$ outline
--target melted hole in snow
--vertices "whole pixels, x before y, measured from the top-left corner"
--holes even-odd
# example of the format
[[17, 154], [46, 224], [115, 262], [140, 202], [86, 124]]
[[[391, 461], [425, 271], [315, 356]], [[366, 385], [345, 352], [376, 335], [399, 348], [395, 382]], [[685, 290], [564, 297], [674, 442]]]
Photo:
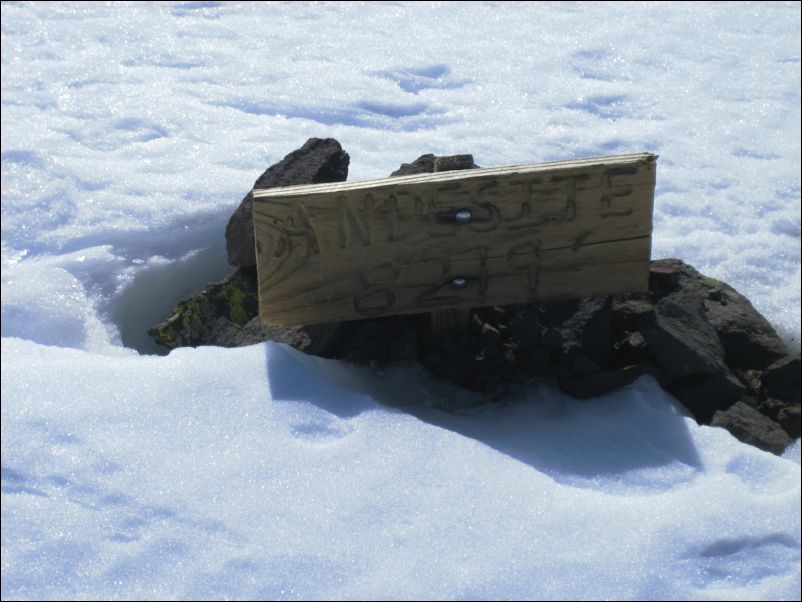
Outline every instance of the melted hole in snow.
[[205, 246], [187, 248], [180, 258], [170, 263], [148, 266], [137, 273], [130, 284], [111, 302], [107, 310], [108, 319], [117, 326], [123, 345], [144, 354], [166, 355], [168, 350], [154, 341], [147, 331], [154, 325], [168, 318], [180, 300], [202, 290], [210, 283], [220, 280], [235, 269], [227, 263], [225, 240], [218, 229], [209, 233]]

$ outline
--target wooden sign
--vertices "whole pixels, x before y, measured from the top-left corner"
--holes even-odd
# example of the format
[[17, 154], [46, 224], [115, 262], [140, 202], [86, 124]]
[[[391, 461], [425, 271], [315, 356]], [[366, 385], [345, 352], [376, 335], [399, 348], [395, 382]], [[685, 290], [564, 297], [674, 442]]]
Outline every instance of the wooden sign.
[[261, 320], [264, 324], [302, 324], [535, 301], [608, 295], [647, 290], [651, 242], [656, 155], [638, 154], [508, 167], [435, 173], [349, 183], [310, 185], [252, 191]]

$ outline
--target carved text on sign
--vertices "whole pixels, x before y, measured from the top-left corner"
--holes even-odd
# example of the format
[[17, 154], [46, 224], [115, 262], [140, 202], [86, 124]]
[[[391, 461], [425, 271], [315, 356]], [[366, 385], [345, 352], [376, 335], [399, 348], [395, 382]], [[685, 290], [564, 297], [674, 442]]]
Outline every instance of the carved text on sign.
[[[633, 155], [595, 164], [578, 162], [531, 166], [382, 180], [360, 184], [323, 185], [253, 192], [261, 305], [274, 315], [315, 317], [313, 307], [323, 308], [323, 315], [338, 319], [431, 310], [439, 308], [534, 300], [567, 294], [570, 287], [552, 275], [562, 273], [575, 278], [594, 262], [623, 281], [631, 280], [620, 265], [648, 261], [654, 181], [653, 155]], [[605, 289], [601, 268], [586, 278]]]

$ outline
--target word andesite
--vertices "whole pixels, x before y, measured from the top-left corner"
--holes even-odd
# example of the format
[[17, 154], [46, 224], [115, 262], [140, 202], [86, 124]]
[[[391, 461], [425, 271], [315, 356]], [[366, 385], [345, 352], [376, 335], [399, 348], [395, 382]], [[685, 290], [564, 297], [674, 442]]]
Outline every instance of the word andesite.
[[599, 295], [647, 290], [656, 159], [651, 153], [510, 167], [425, 174], [352, 183], [309, 185], [253, 191], [261, 318], [264, 324], [292, 324], [354, 319], [365, 317]]

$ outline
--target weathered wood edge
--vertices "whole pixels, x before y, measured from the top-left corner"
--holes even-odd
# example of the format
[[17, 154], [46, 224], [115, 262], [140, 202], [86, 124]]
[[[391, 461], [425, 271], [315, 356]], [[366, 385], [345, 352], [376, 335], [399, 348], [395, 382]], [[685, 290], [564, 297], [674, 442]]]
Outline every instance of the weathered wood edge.
[[390, 186], [398, 186], [406, 184], [447, 182], [454, 180], [471, 180], [491, 176], [507, 176], [517, 174], [528, 174], [575, 169], [585, 166], [600, 167], [637, 163], [646, 164], [654, 162], [659, 156], [652, 153], [639, 153], [628, 155], [616, 155], [583, 159], [478, 169], [419, 174], [350, 182], [303, 185], [265, 189], [253, 189], [252, 194], [253, 202], [266, 202], [270, 197], [299, 196], [369, 189]]

